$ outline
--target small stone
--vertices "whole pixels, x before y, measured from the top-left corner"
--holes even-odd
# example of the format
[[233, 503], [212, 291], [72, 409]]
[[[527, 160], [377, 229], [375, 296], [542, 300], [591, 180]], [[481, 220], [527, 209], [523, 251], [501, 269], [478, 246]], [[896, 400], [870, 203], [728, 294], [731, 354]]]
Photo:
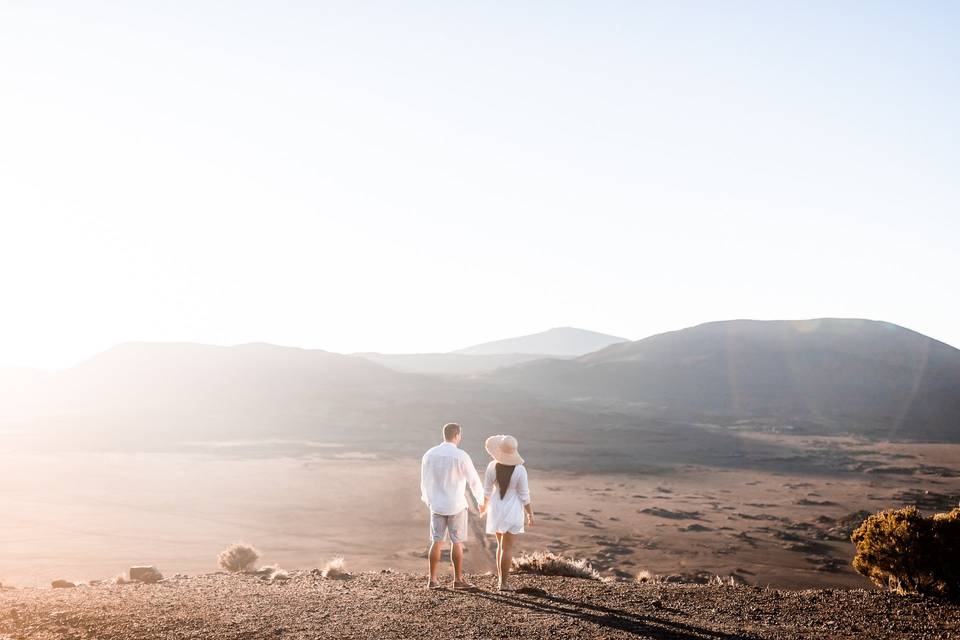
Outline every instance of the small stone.
[[155, 583], [160, 581], [163, 577], [160, 571], [154, 566], [134, 566], [129, 569], [129, 574], [130, 580], [147, 583]]
[[73, 588], [77, 586], [75, 583], [66, 580], [59, 579], [55, 580], [51, 583], [52, 588]]

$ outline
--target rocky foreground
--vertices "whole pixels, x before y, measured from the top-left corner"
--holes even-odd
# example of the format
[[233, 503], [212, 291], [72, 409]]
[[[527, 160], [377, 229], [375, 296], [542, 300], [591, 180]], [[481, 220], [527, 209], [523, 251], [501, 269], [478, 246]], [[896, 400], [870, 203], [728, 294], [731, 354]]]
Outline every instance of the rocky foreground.
[[496, 593], [491, 576], [475, 576], [477, 591], [426, 590], [423, 577], [397, 573], [366, 573], [340, 580], [324, 578], [315, 572], [293, 572], [288, 580], [269, 581], [250, 575], [213, 574], [169, 579], [156, 584], [105, 584], [64, 589], [21, 589], [0, 591], [0, 639], [156, 639], [365, 638], [658, 638], [678, 640], [700, 638], [960, 638], [960, 605], [862, 590], [786, 591], [753, 587], [615, 583], [560, 577], [519, 576], [520, 593]]

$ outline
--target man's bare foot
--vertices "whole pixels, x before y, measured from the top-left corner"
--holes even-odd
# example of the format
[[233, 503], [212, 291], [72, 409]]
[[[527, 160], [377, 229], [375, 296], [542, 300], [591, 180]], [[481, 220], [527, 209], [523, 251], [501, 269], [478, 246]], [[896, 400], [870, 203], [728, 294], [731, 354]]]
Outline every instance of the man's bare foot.
[[466, 590], [475, 589], [476, 587], [475, 585], [465, 580], [459, 580], [454, 582], [454, 589], [462, 590]]
[[511, 585], [507, 584], [500, 584], [498, 588], [499, 591], [504, 592], [515, 592], [516, 588]]
[[435, 580], [429, 580], [428, 583], [428, 589], [439, 589], [441, 586], [439, 582]]

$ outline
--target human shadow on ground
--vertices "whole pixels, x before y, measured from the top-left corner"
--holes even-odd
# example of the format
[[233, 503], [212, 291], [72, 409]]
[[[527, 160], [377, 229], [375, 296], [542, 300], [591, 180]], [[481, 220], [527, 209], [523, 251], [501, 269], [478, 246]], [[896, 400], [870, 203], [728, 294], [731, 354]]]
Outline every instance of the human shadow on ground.
[[539, 589], [522, 589], [509, 596], [498, 593], [479, 590], [455, 591], [453, 593], [476, 597], [500, 604], [585, 621], [604, 628], [620, 630], [634, 635], [664, 640], [701, 640], [705, 638], [730, 640], [751, 638], [752, 636], [741, 634], [732, 634], [660, 618], [643, 615], [623, 610], [559, 598]]

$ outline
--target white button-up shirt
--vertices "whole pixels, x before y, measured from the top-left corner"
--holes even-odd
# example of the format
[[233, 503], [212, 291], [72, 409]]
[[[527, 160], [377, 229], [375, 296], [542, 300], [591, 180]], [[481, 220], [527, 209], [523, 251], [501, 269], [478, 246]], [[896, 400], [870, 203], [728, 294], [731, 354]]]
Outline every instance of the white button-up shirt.
[[478, 504], [482, 503], [484, 496], [483, 485], [469, 455], [450, 442], [444, 442], [427, 451], [422, 458], [421, 469], [421, 500], [430, 507], [432, 513], [440, 515], [455, 515], [467, 508], [465, 489], [468, 484]]

